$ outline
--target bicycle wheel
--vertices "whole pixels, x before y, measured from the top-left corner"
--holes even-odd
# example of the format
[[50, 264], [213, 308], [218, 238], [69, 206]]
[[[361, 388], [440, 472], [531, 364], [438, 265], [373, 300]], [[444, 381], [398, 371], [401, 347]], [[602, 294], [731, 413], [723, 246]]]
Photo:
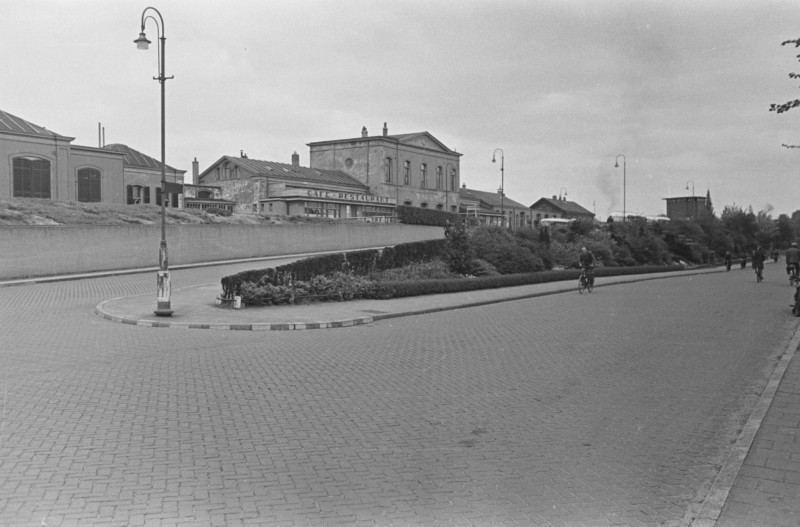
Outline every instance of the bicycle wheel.
[[584, 289], [586, 289], [586, 283], [585, 279], [582, 275], [579, 279], [578, 284], [578, 290], [580, 294], [583, 294]]
[[587, 282], [586, 287], [587, 291], [590, 293], [593, 291], [594, 283], [593, 279], [589, 279]]

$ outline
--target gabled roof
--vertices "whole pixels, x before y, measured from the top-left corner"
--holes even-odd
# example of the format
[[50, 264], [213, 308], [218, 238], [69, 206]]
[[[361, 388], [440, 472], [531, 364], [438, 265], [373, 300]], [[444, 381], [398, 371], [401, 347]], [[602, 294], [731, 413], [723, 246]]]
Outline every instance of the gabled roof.
[[5, 132], [17, 134], [50, 138], [58, 138], [70, 140], [75, 139], [69, 137], [63, 136], [38, 125], [32, 123], [1, 110], [0, 111], [0, 132]]
[[386, 140], [403, 144], [409, 144], [418, 143], [414, 146], [426, 146], [417, 144], [423, 139], [428, 140], [442, 151], [449, 154], [459, 156], [464, 155], [449, 148], [430, 133], [426, 131], [412, 133], [372, 136], [334, 140], [313, 142], [306, 145], [310, 147], [328, 144], [348, 143], [369, 140]]
[[[142, 168], [154, 170], [161, 170], [161, 162], [134, 149], [123, 144], [110, 144], [104, 146], [103, 149], [112, 151], [124, 154], [123, 163], [123, 167], [136, 168]], [[166, 164], [165, 169], [174, 172], [184, 172], [186, 171], [176, 169]]]
[[545, 203], [567, 214], [589, 215], [594, 216], [594, 213], [591, 212], [574, 202], [569, 201], [556, 198], [555, 199], [547, 198], [541, 198], [529, 208], [534, 209]]
[[526, 208], [528, 207], [507, 197], [502, 198], [498, 192], [489, 192], [470, 189], [462, 187], [459, 190], [460, 199], [464, 199], [480, 201], [491, 207], [498, 207], [496, 208], [507, 207]]
[[232, 156], [224, 156], [200, 174], [199, 178], [203, 177], [223, 161], [228, 161], [257, 176], [276, 178], [281, 178], [318, 183], [332, 184], [346, 186], [362, 189], [370, 188], [356, 179], [343, 172], [336, 170], [317, 169], [289, 164]]

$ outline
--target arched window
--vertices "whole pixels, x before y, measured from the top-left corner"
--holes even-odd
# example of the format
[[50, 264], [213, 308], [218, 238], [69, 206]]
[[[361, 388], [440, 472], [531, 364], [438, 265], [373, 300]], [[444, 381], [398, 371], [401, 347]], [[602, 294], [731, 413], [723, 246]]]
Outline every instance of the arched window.
[[450, 190], [456, 190], [458, 189], [457, 176], [456, 170], [455, 168], [451, 168], [450, 175]]
[[91, 168], [78, 169], [77, 178], [78, 176], [78, 202], [101, 202], [101, 182], [99, 170]]
[[403, 205], [406, 206], [412, 206], [412, 202], [407, 200], [405, 201], [404, 201]]
[[443, 171], [442, 166], [437, 166], [436, 171], [436, 189], [442, 189], [443, 179]]
[[47, 199], [51, 199], [50, 180], [50, 161], [31, 157], [19, 157], [13, 159], [13, 197], [43, 198]]

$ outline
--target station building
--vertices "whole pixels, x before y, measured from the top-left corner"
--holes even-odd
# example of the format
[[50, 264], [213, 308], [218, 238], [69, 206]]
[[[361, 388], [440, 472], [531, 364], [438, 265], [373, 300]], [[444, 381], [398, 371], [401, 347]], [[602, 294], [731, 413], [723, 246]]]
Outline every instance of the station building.
[[[59, 201], [94, 202], [124, 204], [161, 203], [161, 162], [122, 144], [93, 147], [73, 145], [74, 138], [62, 135], [0, 110], [0, 197], [40, 198]], [[180, 190], [185, 172], [166, 166], [165, 172], [168, 183], [166, 206], [180, 206]]]

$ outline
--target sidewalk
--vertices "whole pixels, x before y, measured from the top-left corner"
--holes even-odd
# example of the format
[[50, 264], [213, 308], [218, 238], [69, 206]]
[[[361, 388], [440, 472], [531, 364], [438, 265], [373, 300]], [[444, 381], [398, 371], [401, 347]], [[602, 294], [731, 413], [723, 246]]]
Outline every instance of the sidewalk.
[[[221, 284], [217, 283], [172, 290], [171, 303], [174, 314], [170, 317], [156, 317], [153, 312], [156, 304], [155, 294], [116, 298], [102, 302], [96, 307], [97, 314], [111, 321], [141, 326], [164, 328], [240, 330], [264, 331], [269, 330], [294, 330], [344, 327], [364, 324], [383, 319], [454, 309], [464, 308], [572, 291], [578, 294], [575, 280], [523, 286], [383, 300], [359, 300], [343, 302], [326, 302], [297, 305], [246, 307], [239, 309], [216, 306], [216, 298], [221, 292]], [[615, 284], [682, 276], [720, 271], [720, 268], [598, 278], [596, 287]]]

